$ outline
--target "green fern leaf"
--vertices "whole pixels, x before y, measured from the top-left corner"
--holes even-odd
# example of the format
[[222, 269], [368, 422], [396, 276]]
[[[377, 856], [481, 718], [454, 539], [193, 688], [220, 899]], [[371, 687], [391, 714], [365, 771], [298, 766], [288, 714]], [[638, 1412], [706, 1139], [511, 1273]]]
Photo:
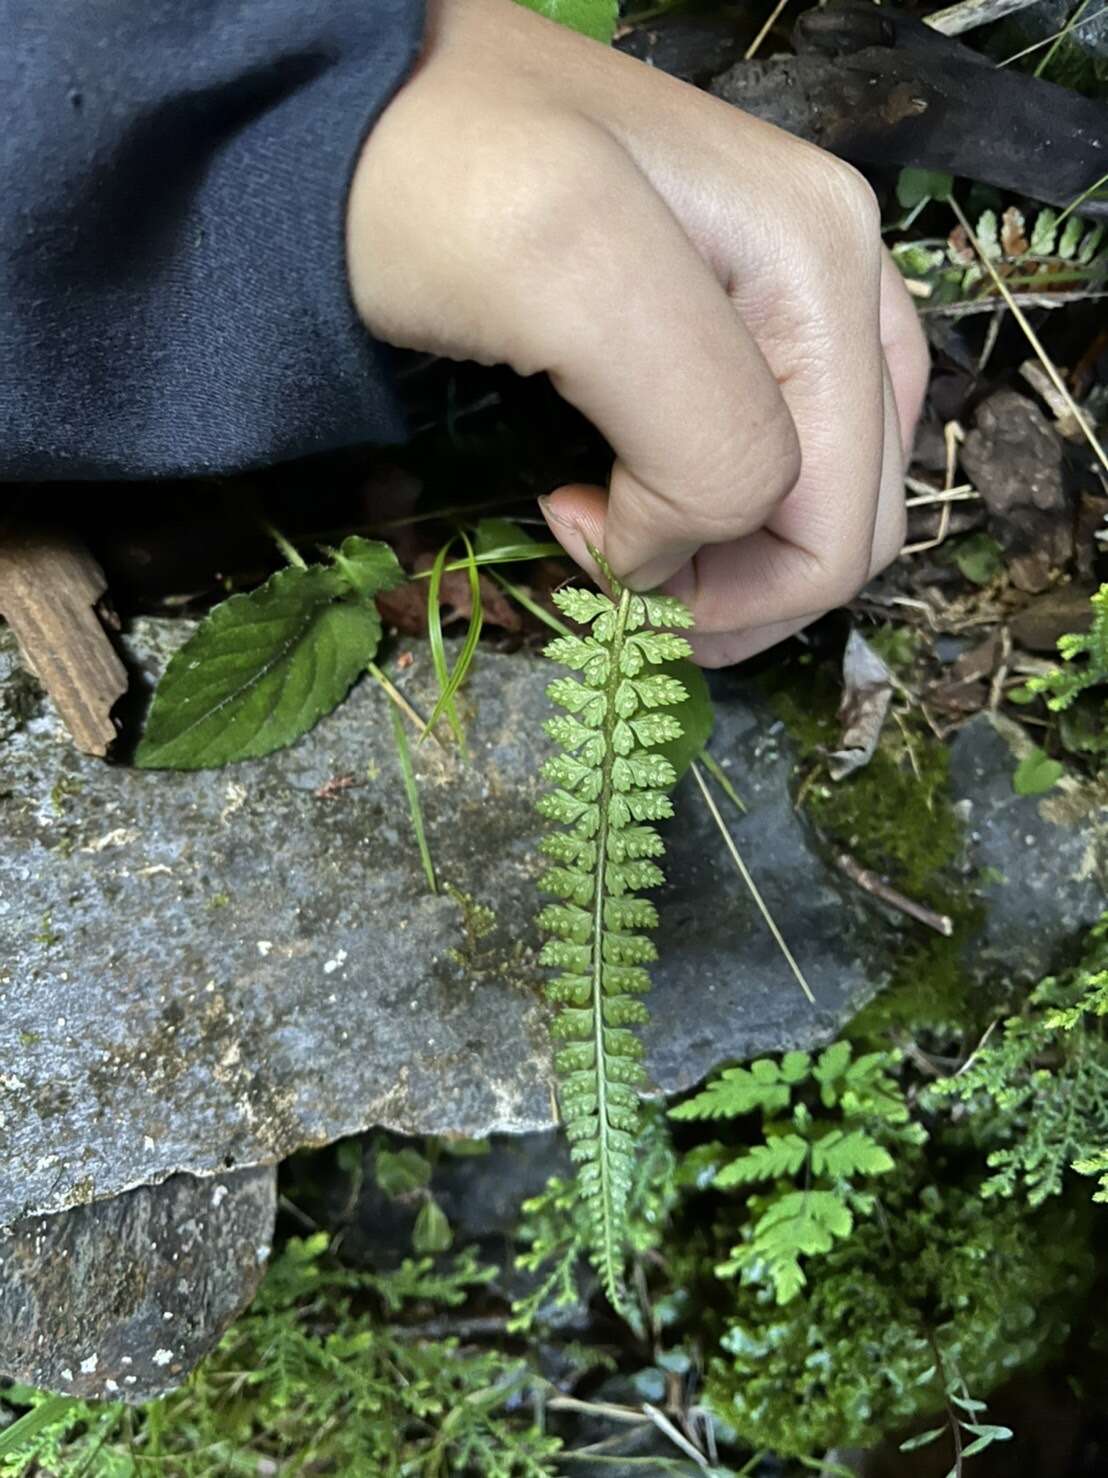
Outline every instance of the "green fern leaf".
[[807, 1053], [793, 1052], [785, 1055], [780, 1064], [767, 1059], [756, 1060], [749, 1069], [737, 1067], [726, 1070], [700, 1093], [670, 1110], [670, 1117], [682, 1120], [693, 1120], [737, 1117], [760, 1108], [765, 1112], [772, 1113], [786, 1108], [790, 1100], [790, 1086], [803, 1080], [809, 1074], [811, 1061]]
[[844, 1131], [834, 1130], [811, 1145], [813, 1173], [840, 1180], [859, 1175], [879, 1175], [888, 1173], [895, 1168], [895, 1163], [887, 1150], [875, 1142], [870, 1135], [861, 1130]]
[[717, 1188], [723, 1189], [756, 1181], [796, 1175], [804, 1164], [810, 1147], [807, 1141], [794, 1134], [785, 1134], [754, 1147], [722, 1167], [715, 1176], [713, 1183]]
[[1032, 677], [1027, 682], [1028, 691], [1045, 696], [1049, 708], [1056, 711], [1066, 710], [1082, 692], [1091, 687], [1108, 682], [1108, 584], [1104, 584], [1091, 598], [1092, 620], [1088, 633], [1063, 635], [1058, 642], [1058, 650], [1064, 665], [1046, 674]]
[[763, 1271], [773, 1286], [779, 1304], [790, 1302], [807, 1282], [799, 1261], [802, 1256], [816, 1256], [829, 1252], [835, 1240], [849, 1237], [854, 1225], [851, 1211], [834, 1192], [816, 1190], [793, 1191], [773, 1200], [754, 1226], [750, 1240], [732, 1251], [731, 1259], [716, 1269], [720, 1276], [730, 1276], [749, 1270]]
[[636, 595], [612, 582], [613, 597], [572, 588], [553, 597], [564, 614], [590, 631], [557, 638], [546, 647], [546, 655], [580, 676], [560, 677], [548, 685], [548, 696], [563, 712], [545, 726], [562, 751], [543, 767], [552, 788], [538, 800], [539, 814], [567, 830], [545, 836], [541, 850], [553, 862], [540, 881], [543, 891], [559, 901], [544, 906], [537, 920], [547, 939], [539, 959], [557, 972], [545, 987], [548, 999], [562, 1009], [554, 1027], [563, 1116], [588, 1220], [591, 1257], [615, 1309], [627, 1314], [624, 1286], [628, 1207], [638, 1126], [641, 1045], [631, 1029], [648, 1019], [639, 996], [650, 986], [646, 966], [656, 958], [655, 946], [641, 933], [658, 922], [654, 905], [634, 895], [663, 881], [653, 858], [662, 855], [663, 843], [651, 823], [673, 814], [667, 792], [677, 778], [672, 764], [655, 747], [681, 735], [681, 724], [664, 710], [686, 700], [685, 686], [668, 674], [645, 672], [647, 666], [689, 656], [689, 644], [672, 630], [656, 631], [651, 627], [686, 628], [692, 624], [688, 611], [670, 597]]

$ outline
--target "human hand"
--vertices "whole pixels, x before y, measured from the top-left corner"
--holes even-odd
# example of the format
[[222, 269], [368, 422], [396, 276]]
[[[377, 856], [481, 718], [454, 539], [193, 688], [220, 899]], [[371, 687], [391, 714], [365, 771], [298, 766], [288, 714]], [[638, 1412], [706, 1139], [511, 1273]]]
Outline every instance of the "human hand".
[[877, 204], [867, 184], [850, 166], [683, 83], [554, 25], [508, 0], [432, 0], [424, 58], [370, 135], [356, 169], [346, 215], [348, 267], [354, 302], [371, 331], [388, 343], [486, 363], [507, 363], [523, 375], [547, 370], [556, 388], [603, 432], [616, 452], [609, 488], [565, 487], [541, 502], [551, 530], [576, 561], [592, 570], [588, 545], [602, 549], [616, 574], [638, 589], [662, 585], [690, 604], [697, 621], [695, 656], [707, 666], [742, 661], [847, 600], [898, 552], [904, 535], [903, 468], [926, 386], [927, 352], [910, 299], [881, 244]]

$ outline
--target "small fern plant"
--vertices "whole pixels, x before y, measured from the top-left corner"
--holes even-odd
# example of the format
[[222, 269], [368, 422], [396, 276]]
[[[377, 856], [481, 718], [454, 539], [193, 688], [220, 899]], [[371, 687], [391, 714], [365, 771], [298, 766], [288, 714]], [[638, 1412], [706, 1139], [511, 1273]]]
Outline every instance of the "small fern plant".
[[1063, 665], [1048, 673], [1031, 677], [1025, 685], [1029, 693], [1045, 696], [1049, 708], [1056, 711], [1066, 710], [1081, 693], [1092, 687], [1108, 683], [1108, 584], [1104, 584], [1091, 598], [1092, 617], [1089, 632], [1080, 634], [1070, 633], [1060, 637], [1057, 644]]
[[552, 828], [540, 844], [549, 863], [539, 886], [555, 900], [541, 909], [537, 922], [547, 937], [540, 960], [555, 972], [546, 987], [547, 998], [561, 1009], [553, 1027], [562, 1113], [588, 1221], [591, 1258], [613, 1308], [630, 1318], [624, 1287], [625, 1251], [639, 1109], [642, 1046], [631, 1029], [648, 1020], [641, 996], [649, 989], [648, 965], [658, 956], [644, 932], [658, 923], [655, 905], [637, 894], [661, 884], [663, 843], [653, 823], [673, 815], [668, 791], [677, 779], [673, 764], [658, 748], [681, 737], [682, 725], [671, 710], [688, 698], [684, 684], [659, 668], [691, 654], [688, 642], [677, 631], [693, 625], [688, 609], [672, 597], [635, 594], [621, 587], [605, 568], [611, 596], [572, 587], [553, 596], [563, 614], [588, 631], [556, 638], [546, 648], [546, 655], [572, 672], [553, 681], [546, 692], [562, 712], [544, 725], [561, 752], [547, 760], [542, 774], [551, 785], [537, 805]]
[[869, 1216], [875, 1208], [878, 1179], [895, 1170], [907, 1149], [919, 1147], [928, 1138], [924, 1127], [912, 1117], [896, 1073], [900, 1059], [896, 1052], [874, 1052], [855, 1058], [851, 1043], [839, 1040], [815, 1058], [800, 1050], [727, 1070], [699, 1093], [669, 1111], [676, 1121], [731, 1120], [761, 1113], [762, 1140], [737, 1147], [715, 1142], [699, 1146], [685, 1157], [683, 1170], [689, 1182], [723, 1191], [760, 1186], [749, 1194], [741, 1241], [716, 1269], [716, 1276], [769, 1285], [778, 1304], [790, 1303], [807, 1283], [804, 1262], [829, 1252], [838, 1240], [851, 1237], [857, 1216]]

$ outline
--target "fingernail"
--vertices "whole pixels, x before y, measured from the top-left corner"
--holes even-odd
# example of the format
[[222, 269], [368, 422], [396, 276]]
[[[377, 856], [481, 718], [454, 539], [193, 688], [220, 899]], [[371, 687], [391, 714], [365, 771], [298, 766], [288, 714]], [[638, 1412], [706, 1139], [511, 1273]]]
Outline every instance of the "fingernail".
[[552, 505], [550, 495], [542, 495], [537, 500], [540, 508], [545, 518], [562, 528], [569, 529], [576, 529], [576, 525], [570, 520], [561, 515]]

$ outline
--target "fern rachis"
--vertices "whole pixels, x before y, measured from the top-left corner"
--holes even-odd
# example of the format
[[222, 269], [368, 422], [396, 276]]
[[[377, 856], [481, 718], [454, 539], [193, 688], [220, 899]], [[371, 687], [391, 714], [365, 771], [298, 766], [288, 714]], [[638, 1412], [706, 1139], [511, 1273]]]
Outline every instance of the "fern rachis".
[[561, 900], [542, 909], [538, 923], [549, 936], [541, 960], [559, 971], [547, 986], [548, 999], [562, 1008], [553, 1033], [565, 1043], [556, 1056], [566, 1130], [590, 1212], [593, 1261], [614, 1307], [624, 1310], [623, 1275], [628, 1197], [638, 1117], [641, 1045], [629, 1029], [648, 1018], [639, 996], [650, 986], [646, 966], [657, 957], [653, 944], [640, 933], [658, 922], [654, 905], [634, 894], [663, 880], [654, 860], [664, 848], [651, 823], [673, 814], [666, 792], [676, 779], [672, 764], [653, 747], [680, 736], [681, 726], [672, 715], [657, 711], [684, 701], [686, 689], [672, 676], [643, 670], [689, 654], [688, 643], [672, 632], [648, 629], [692, 625], [681, 603], [666, 597], [636, 595], [613, 584], [613, 598], [575, 589], [554, 596], [561, 610], [591, 633], [557, 638], [546, 654], [582, 676], [556, 679], [547, 691], [566, 712], [545, 726], [564, 752], [546, 762], [543, 775], [556, 786], [538, 803], [541, 814], [566, 828], [545, 837], [541, 849], [552, 861], [542, 880], [543, 890]]

